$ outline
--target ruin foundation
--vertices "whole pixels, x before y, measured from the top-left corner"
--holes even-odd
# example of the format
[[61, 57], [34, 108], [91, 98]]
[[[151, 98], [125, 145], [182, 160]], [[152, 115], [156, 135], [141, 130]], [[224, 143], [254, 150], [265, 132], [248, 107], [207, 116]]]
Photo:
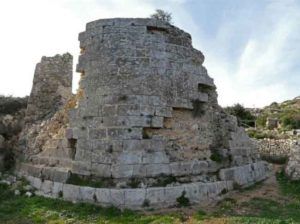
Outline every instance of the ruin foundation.
[[[260, 160], [256, 145], [237, 124], [236, 118], [225, 113], [217, 103], [216, 87], [203, 66], [204, 57], [202, 53], [192, 47], [191, 35], [167, 23], [151, 19], [106, 19], [88, 23], [85, 32], [79, 34], [81, 53], [76, 70], [81, 73], [80, 87], [76, 97], [76, 105], [57, 109], [56, 115], [45, 123], [48, 128], [59, 119], [57, 113], [64, 117], [63, 122], [57, 123], [57, 133], [44, 137], [37, 135], [36, 139], [45, 139], [37, 151], [34, 144], [26, 145], [26, 161], [19, 164], [19, 174], [27, 177], [31, 184], [37, 188], [39, 194], [74, 201], [85, 201], [107, 206], [114, 205], [122, 208], [163, 207], [176, 205], [178, 197], [187, 197], [192, 204], [216, 200], [234, 188], [248, 186], [267, 177], [269, 169], [268, 164]], [[38, 83], [34, 83], [33, 89], [39, 88]], [[31, 97], [33, 106], [36, 100]], [[61, 70], [68, 70], [66, 66]]]

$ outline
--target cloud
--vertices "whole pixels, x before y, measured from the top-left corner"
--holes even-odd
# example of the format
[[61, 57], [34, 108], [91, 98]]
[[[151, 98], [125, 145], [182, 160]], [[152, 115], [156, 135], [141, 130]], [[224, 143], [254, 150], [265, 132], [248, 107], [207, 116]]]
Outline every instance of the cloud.
[[[0, 85], [0, 94], [26, 95], [30, 93], [35, 65], [43, 55], [50, 56], [68, 51], [73, 54], [76, 63], [79, 51], [78, 33], [84, 31], [87, 22], [102, 18], [119, 17], [148, 17], [157, 7], [172, 12], [174, 24], [192, 34], [194, 46], [203, 52], [206, 57], [204, 65], [208, 68], [208, 72], [216, 81], [220, 105], [229, 105], [238, 102], [248, 106], [263, 106], [274, 101], [280, 101], [300, 95], [299, 90], [300, 79], [299, 75], [300, 67], [298, 62], [300, 54], [300, 2], [295, 0], [277, 1], [248, 1], [222, 0], [217, 2], [206, 0], [202, 1], [190, 0], [113, 0], [109, 1], [103, 0], [12, 0], [1, 2], [0, 26], [3, 32], [0, 36], [2, 45], [0, 57], [1, 62]], [[76, 88], [79, 77], [75, 72], [74, 77], [74, 90]]]
[[[274, 101], [282, 101], [296, 96], [300, 94], [299, 87], [300, 82], [299, 71], [294, 69], [297, 59], [300, 55], [300, 46], [299, 42], [300, 38], [300, 15], [299, 13], [300, 7], [298, 3], [294, 1], [279, 2], [277, 1], [271, 1], [265, 7], [261, 7], [262, 12], [250, 23], [244, 20], [242, 15], [232, 18], [231, 21], [238, 20], [239, 22], [235, 25], [225, 20], [212, 41], [205, 39], [200, 40], [204, 42], [208, 42], [208, 46], [215, 45], [215, 50], [212, 46], [207, 50], [206, 59], [206, 65], [208, 70], [215, 79], [220, 97], [219, 102], [223, 105], [229, 105], [239, 102], [247, 106], [255, 106], [259, 107], [267, 105]], [[238, 35], [241, 30], [245, 30], [245, 27], [241, 28], [244, 23], [249, 34], [243, 36], [244, 40], [240, 39], [240, 43], [235, 43], [235, 35]], [[241, 52], [235, 57], [230, 51], [232, 47], [237, 48], [237, 52]], [[216, 48], [222, 49], [218, 52]], [[298, 83], [294, 83], [295, 79]]]

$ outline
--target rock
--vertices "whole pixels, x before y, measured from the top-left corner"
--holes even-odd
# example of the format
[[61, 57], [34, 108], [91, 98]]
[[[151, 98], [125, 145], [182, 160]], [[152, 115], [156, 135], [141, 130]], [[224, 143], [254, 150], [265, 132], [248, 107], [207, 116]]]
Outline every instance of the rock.
[[1, 135], [0, 136], [0, 151], [4, 146], [5, 138]]
[[28, 191], [28, 192], [25, 193], [25, 196], [30, 197], [34, 196], [33, 195], [33, 193]]
[[27, 185], [22, 188], [26, 191], [31, 191], [35, 189], [30, 185]]
[[289, 159], [286, 167], [285, 170], [286, 175], [292, 180], [300, 180], [300, 140], [299, 140], [295, 142], [294, 143], [291, 148], [291, 151]]

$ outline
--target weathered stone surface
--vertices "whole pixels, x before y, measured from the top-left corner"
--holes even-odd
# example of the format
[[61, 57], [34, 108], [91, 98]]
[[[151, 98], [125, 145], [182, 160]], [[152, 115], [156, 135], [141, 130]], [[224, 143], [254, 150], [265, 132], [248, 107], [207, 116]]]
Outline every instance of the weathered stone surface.
[[40, 121], [46, 118], [50, 118], [61, 107], [65, 104], [72, 94], [72, 69], [73, 57], [67, 53], [63, 55], [57, 55], [53, 57], [42, 57], [41, 62], [37, 64], [35, 71], [32, 90], [29, 98], [28, 103], [26, 114], [26, 121], [31, 122]]
[[[25, 163], [21, 165], [20, 172], [24, 175], [29, 175], [60, 183], [68, 183], [69, 173], [91, 181], [100, 181], [105, 187], [97, 189], [86, 186], [76, 186], [68, 184], [50, 186], [44, 183], [39, 186], [40, 191], [58, 198], [62, 189], [63, 198], [67, 200], [92, 202], [107, 206], [113, 205], [119, 207], [138, 208], [146, 204], [155, 207], [165, 207], [177, 204], [177, 198], [184, 194], [192, 203], [201, 203], [219, 199], [223, 194], [232, 189], [234, 184], [245, 186], [265, 179], [268, 171], [267, 164], [260, 161], [257, 146], [246, 134], [243, 128], [238, 127], [236, 118], [227, 114], [218, 106], [216, 88], [203, 65], [204, 57], [201, 52], [193, 48], [190, 35], [182, 30], [167, 23], [150, 19], [109, 19], [95, 21], [87, 24], [85, 31], [79, 35], [81, 53], [76, 70], [82, 74], [76, 101], [70, 111], [63, 110], [63, 119], [55, 119], [62, 113], [58, 112], [47, 122], [44, 130], [54, 126], [56, 131], [46, 137], [39, 135], [30, 145], [34, 155], [29, 154]], [[44, 102], [46, 95], [37, 84], [33, 87], [31, 98], [40, 97], [36, 105], [29, 104], [28, 111], [30, 119], [37, 120], [47, 117], [48, 104], [61, 105], [68, 94], [64, 95], [59, 98], [53, 97], [63, 92], [53, 90], [59, 87], [65, 88], [67, 93], [70, 88], [68, 79], [70, 58], [66, 59], [66, 66], [56, 67], [66, 55], [52, 58], [44, 58], [36, 70], [37, 81], [42, 74], [48, 75], [48, 65], [57, 75], [62, 68], [63, 79], [50, 79], [49, 94], [51, 99]], [[32, 134], [41, 130], [39, 125], [31, 127]], [[31, 112], [32, 108], [36, 108], [37, 114]]]
[[300, 180], [300, 140], [294, 142], [291, 147], [290, 155], [288, 163], [285, 169], [285, 173], [293, 180]]
[[68, 184], [64, 184], [63, 187], [63, 197], [65, 200], [74, 201], [79, 201], [81, 200], [80, 193], [80, 186], [77, 186]]
[[258, 162], [242, 166], [229, 168], [225, 169], [221, 169], [219, 174], [222, 181], [223, 180], [232, 181], [236, 184], [242, 187], [244, 187], [252, 184], [259, 181], [266, 179], [267, 175], [269, 174], [270, 168], [268, 163], [263, 161]]

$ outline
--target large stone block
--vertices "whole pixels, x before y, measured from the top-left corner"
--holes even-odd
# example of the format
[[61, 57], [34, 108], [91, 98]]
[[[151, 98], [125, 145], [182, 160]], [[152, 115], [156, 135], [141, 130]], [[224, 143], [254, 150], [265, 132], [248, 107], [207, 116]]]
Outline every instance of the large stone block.
[[74, 201], [79, 201], [81, 200], [80, 193], [80, 186], [77, 186], [68, 184], [64, 184], [63, 187], [63, 197], [65, 200]]
[[146, 197], [146, 189], [125, 189], [125, 206], [136, 207], [141, 207], [145, 201]]

